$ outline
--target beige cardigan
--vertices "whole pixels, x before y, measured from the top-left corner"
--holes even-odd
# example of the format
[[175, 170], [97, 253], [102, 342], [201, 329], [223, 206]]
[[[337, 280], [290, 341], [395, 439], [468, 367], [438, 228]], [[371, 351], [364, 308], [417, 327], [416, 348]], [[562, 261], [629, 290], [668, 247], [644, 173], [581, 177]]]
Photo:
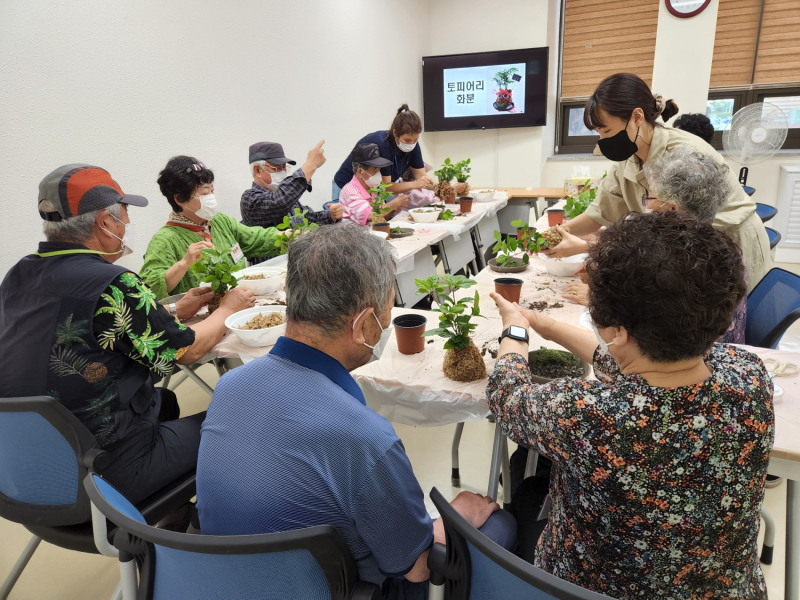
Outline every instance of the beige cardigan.
[[[727, 203], [717, 214], [713, 223], [715, 228], [726, 231], [741, 248], [748, 275], [748, 294], [772, 267], [768, 236], [764, 226], [755, 211], [755, 203], [744, 191], [732, 169], [729, 177], [733, 185], [733, 191]], [[595, 200], [587, 209], [586, 214], [594, 221], [605, 226], [620, 221], [631, 212], [644, 212], [641, 197], [651, 190], [638, 158], [634, 156], [629, 160], [615, 163], [600, 186]], [[680, 146], [690, 146], [722, 163], [724, 159], [712, 146], [693, 134], [664, 126], [656, 126], [647, 160], [655, 159], [663, 153]]]

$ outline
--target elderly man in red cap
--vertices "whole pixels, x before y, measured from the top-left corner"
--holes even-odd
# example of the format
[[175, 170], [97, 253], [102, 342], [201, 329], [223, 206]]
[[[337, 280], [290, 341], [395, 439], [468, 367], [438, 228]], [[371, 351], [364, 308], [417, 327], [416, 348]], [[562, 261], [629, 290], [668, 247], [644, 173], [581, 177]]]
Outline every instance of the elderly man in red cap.
[[111, 458], [103, 476], [135, 504], [195, 468], [204, 413], [180, 419], [177, 398], [170, 390], [154, 386], [153, 372], [164, 377], [178, 364], [189, 364], [199, 359], [224, 336], [226, 317], [253, 304], [252, 292], [239, 288], [232, 290], [212, 316], [192, 328], [179, 322], [194, 315], [213, 294], [193, 289], [169, 309], [156, 302], [156, 297], [138, 275], [114, 263], [134, 250], [134, 228], [127, 213], [130, 206], [143, 207], [148, 203], [144, 197], [125, 194], [104, 168], [74, 163], [57, 168], [40, 182], [37, 206], [44, 223], [45, 242], [11, 268], [0, 286], [0, 359], [6, 375], [0, 379], [0, 397], [51, 396], [71, 411], [87, 428]]

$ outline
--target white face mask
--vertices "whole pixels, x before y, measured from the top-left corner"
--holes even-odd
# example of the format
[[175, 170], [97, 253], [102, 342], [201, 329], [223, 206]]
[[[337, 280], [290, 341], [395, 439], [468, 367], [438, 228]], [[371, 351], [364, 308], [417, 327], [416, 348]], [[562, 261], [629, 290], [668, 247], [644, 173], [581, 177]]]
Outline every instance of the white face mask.
[[[381, 325], [380, 322], [373, 311], [373, 316], [377, 322], [382, 331], [381, 335], [377, 343], [373, 347], [365, 343], [363, 344], [372, 350], [372, 356], [366, 364], [369, 364], [375, 361], [379, 360], [391, 334], [392, 329], [392, 325], [390, 325], [384, 329]], [[355, 324], [358, 320], [368, 309], [364, 309], [354, 322], [353, 329], [354, 331]]]
[[213, 193], [194, 197], [197, 197], [201, 204], [201, 208], [199, 210], [195, 211], [187, 207], [186, 208], [194, 213], [199, 218], [209, 221], [213, 219], [216, 214], [217, 202]]
[[266, 183], [263, 174], [267, 171], [263, 170], [259, 176], [264, 184], [266, 188], [273, 192], [276, 191], [279, 185], [289, 174], [287, 170], [280, 171], [268, 173], [271, 179], [271, 183]]
[[600, 348], [603, 353], [607, 353], [609, 346], [614, 344], [614, 342], [605, 342], [600, 335], [598, 330], [596, 326], [592, 320], [591, 325], [597, 339]]
[[412, 144], [407, 144], [403, 143], [398, 140], [396, 140], [397, 145], [400, 150], [407, 153], [407, 152], [411, 152], [415, 148], [417, 143], [416, 142]]
[[377, 173], [364, 180], [366, 184], [368, 190], [375, 187], [379, 185], [383, 182], [382, 177], [380, 170]]
[[[135, 236], [135, 231], [133, 223], [124, 223], [125, 231], [122, 238], [118, 236], [106, 229], [101, 227], [105, 231], [117, 239], [122, 243], [122, 248], [116, 253], [120, 253], [123, 257], [132, 253], [134, 248]], [[112, 215], [111, 216], [118, 222], [122, 222]]]

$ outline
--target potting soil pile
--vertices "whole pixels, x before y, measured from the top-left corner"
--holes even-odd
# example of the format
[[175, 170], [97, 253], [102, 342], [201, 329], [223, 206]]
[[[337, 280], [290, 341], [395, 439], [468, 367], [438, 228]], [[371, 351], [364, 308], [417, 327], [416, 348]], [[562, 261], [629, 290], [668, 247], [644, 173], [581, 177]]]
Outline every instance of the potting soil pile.
[[284, 316], [279, 312], [273, 312], [265, 314], [259, 314], [248, 321], [242, 326], [237, 328], [240, 330], [255, 330], [268, 328], [283, 324], [284, 322]]
[[488, 377], [484, 361], [480, 353], [474, 343], [470, 340], [469, 346], [459, 350], [450, 349], [446, 351], [443, 366], [443, 370], [446, 376], [454, 381], [465, 382], [470, 382], [480, 380]]

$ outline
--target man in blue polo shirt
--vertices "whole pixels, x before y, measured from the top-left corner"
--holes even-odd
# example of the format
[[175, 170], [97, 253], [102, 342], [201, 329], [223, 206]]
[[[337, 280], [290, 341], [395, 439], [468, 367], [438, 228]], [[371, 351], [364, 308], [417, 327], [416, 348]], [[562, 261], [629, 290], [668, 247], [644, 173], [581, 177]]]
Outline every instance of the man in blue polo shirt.
[[[383, 584], [386, 598], [425, 598], [427, 587], [427, 552], [434, 541], [445, 543], [442, 521], [431, 522], [424, 505], [424, 497], [402, 445], [389, 422], [366, 406], [364, 396], [349, 372], [379, 356], [389, 338], [394, 290], [395, 265], [391, 245], [358, 226], [323, 227], [291, 243], [286, 283], [288, 328], [269, 354], [227, 374], [219, 381], [202, 430], [197, 473], [197, 495], [201, 529], [205, 534], [220, 535], [270, 533], [324, 524], [333, 525], [345, 539], [358, 565], [362, 580]], [[489, 498], [463, 491], [452, 505], [473, 524], [507, 547], [515, 545], [516, 527], [513, 518]]]

